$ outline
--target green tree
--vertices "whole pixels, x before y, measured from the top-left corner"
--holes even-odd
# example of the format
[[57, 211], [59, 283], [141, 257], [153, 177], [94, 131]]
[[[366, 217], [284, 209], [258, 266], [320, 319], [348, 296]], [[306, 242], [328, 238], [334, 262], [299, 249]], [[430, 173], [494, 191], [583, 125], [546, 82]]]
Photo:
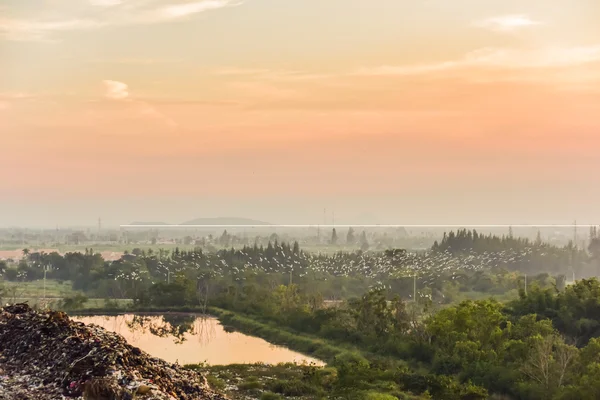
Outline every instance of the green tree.
[[363, 231], [361, 235], [360, 242], [360, 246], [361, 250], [366, 251], [368, 250], [370, 246], [365, 231]]
[[348, 230], [346, 240], [347, 245], [352, 246], [356, 243], [355, 231], [354, 230], [351, 226]]

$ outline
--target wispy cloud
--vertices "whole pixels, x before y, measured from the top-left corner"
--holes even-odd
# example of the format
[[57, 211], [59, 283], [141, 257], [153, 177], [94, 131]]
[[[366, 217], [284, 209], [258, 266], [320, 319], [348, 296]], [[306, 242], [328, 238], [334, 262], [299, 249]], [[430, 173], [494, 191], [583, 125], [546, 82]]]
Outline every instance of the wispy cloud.
[[[231, 0], [206, 0], [189, 3], [169, 6], [164, 7], [159, 10], [163, 17], [168, 19], [175, 18], [180, 18], [210, 10], [212, 10], [234, 5]], [[241, 4], [240, 2], [235, 5]]]
[[15, 100], [28, 99], [32, 99], [38, 97], [38, 95], [32, 93], [20, 92], [0, 92], [0, 100]]
[[144, 102], [139, 102], [139, 114], [144, 117], [156, 118], [162, 121], [170, 128], [176, 128], [179, 126], [174, 120], [160, 112], [156, 108], [149, 104]]
[[122, 4], [122, 0], [90, 0], [90, 4], [94, 6], [105, 7], [109, 7], [116, 6]]
[[484, 19], [473, 23], [474, 26], [498, 32], [514, 32], [518, 30], [529, 28], [543, 24], [539, 21], [533, 20], [527, 15], [506, 15], [504, 16], [500, 16]]
[[129, 96], [128, 85], [122, 82], [110, 80], [104, 80], [103, 83], [105, 87], [105, 94], [106, 98], [114, 100], [120, 100], [127, 99]]
[[258, 69], [248, 69], [231, 67], [229, 68], [221, 68], [212, 72], [216, 75], [234, 77], [250, 77], [262, 80], [283, 81], [300, 81], [324, 79], [335, 75], [317, 73], [295, 70], [284, 70]]
[[268, 69], [250, 69], [231, 67], [227, 67], [225, 68], [221, 68], [214, 71], [215, 75], [232, 76], [258, 75], [268, 74], [272, 71]]
[[153, 106], [149, 102], [132, 97], [130, 93], [129, 86], [125, 83], [119, 81], [109, 80], [104, 80], [103, 82], [105, 90], [104, 97], [110, 100], [120, 101], [130, 105], [133, 109], [135, 116], [160, 120], [172, 129], [177, 128], [179, 125], [171, 118], [162, 113]]
[[590, 63], [600, 62], [600, 45], [590, 46], [564, 48], [553, 47], [536, 49], [483, 48], [469, 53], [459, 60], [450, 60], [437, 63], [403, 66], [383, 66], [360, 69], [352, 74], [357, 75], [412, 75], [425, 74], [458, 69], [476, 67], [488, 68], [513, 69], [560, 68], [578, 66]]
[[132, 0], [125, 2], [118, 0], [90, 0], [90, 7], [102, 7], [106, 10], [92, 18], [82, 16], [91, 14], [74, 15], [69, 18], [50, 20], [39, 18], [24, 19], [4, 17], [0, 19], [0, 37], [10, 40], [21, 41], [52, 41], [52, 33], [98, 29], [110, 26], [122, 26], [146, 24], [165, 23], [190, 17], [203, 12], [222, 8], [238, 6], [243, 4], [243, 0], [199, 0], [192, 2], [185, 2], [177, 4], [164, 4], [164, 0]]
[[50, 21], [11, 19], [0, 19], [0, 36], [9, 40], [20, 41], [53, 41], [46, 36], [51, 32], [60, 32], [78, 30], [85, 30], [97, 28], [104, 26], [105, 24], [99, 21], [84, 19], [74, 19]]
[[143, 65], [166, 64], [171, 64], [180, 63], [184, 61], [183, 59], [172, 59], [174, 60], [166, 59], [138, 58], [118, 58], [116, 59], [96, 59], [87, 61], [87, 63], [98, 64], [113, 64], [136, 65]]
[[40, 94], [36, 94], [24, 92], [0, 92], [0, 111], [7, 110], [11, 108], [19, 102], [24, 101], [22, 102], [34, 101], [40, 98]]

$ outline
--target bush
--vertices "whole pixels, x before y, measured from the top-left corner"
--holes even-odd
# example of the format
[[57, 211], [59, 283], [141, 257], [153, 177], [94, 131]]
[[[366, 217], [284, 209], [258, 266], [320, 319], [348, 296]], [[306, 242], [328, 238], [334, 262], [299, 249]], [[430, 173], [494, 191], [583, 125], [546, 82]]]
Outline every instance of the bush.
[[280, 395], [272, 392], [263, 392], [260, 398], [260, 400], [278, 400], [284, 398]]
[[108, 310], [114, 310], [119, 308], [119, 304], [116, 300], [106, 298], [108, 299], [104, 299], [104, 308]]
[[67, 311], [76, 310], [83, 308], [85, 303], [89, 300], [87, 297], [81, 294], [76, 294], [73, 296], [65, 297], [58, 303], [58, 307], [62, 309]]
[[210, 387], [219, 391], [221, 391], [225, 389], [226, 385], [225, 381], [213, 375], [208, 375], [207, 374], [206, 379]]
[[238, 387], [239, 390], [246, 391], [255, 389], [259, 389], [263, 386], [262, 385], [255, 377], [251, 377], [246, 381], [239, 384]]
[[373, 392], [368, 392], [365, 397], [365, 400], [396, 400], [396, 397], [393, 396], [388, 394]]
[[317, 392], [316, 388], [306, 383], [296, 379], [292, 380], [277, 380], [273, 382], [269, 383], [268, 388], [273, 392], [282, 394], [285, 396], [299, 396], [315, 394]]
[[13, 282], [17, 280], [18, 274], [18, 273], [17, 269], [13, 268], [7, 268], [4, 272], [4, 278], [5, 280]]

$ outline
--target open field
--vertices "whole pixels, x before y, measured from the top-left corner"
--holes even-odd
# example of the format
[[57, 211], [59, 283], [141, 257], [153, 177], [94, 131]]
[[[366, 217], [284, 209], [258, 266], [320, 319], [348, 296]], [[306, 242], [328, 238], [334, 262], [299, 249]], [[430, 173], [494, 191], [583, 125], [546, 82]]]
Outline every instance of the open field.
[[[6, 282], [0, 280], [0, 300], [4, 303], [11, 303], [26, 302], [31, 306], [56, 303], [64, 298], [73, 296], [77, 294], [82, 294], [72, 289], [70, 281], [61, 282], [53, 280], [46, 280], [45, 291], [45, 300], [44, 297], [44, 284], [43, 280], [28, 282]], [[91, 298], [85, 304], [85, 308], [101, 308], [105, 307], [105, 299]], [[116, 302], [120, 307], [125, 307], [132, 302], [128, 299], [117, 299]]]
[[[127, 251], [131, 252], [135, 247], [147, 251], [150, 249], [156, 251], [160, 249], [169, 250], [173, 250], [178, 247], [181, 250], [192, 250], [198, 246], [192, 244], [188, 245], [181, 243], [166, 242], [153, 244], [143, 241], [135, 243], [99, 242], [90, 241], [84, 243], [72, 244], [32, 242], [21, 244], [12, 244], [0, 243], [0, 259], [5, 259], [10, 258], [17, 259], [22, 257], [22, 249], [27, 248], [30, 252], [43, 251], [47, 252], [56, 251], [62, 254], [69, 252], [83, 252], [87, 249], [92, 248], [95, 252], [106, 253], [110, 252], [121, 253]], [[358, 250], [359, 246], [347, 246], [342, 243], [335, 246], [327, 243], [318, 244], [314, 243], [305, 243], [304, 240], [291, 238], [290, 243], [298, 240], [303, 251], [312, 253], [333, 254], [337, 252], [353, 252]], [[421, 251], [430, 248], [433, 243], [431, 239], [425, 239], [413, 238], [399, 246], [410, 251]], [[235, 244], [226, 247], [227, 249], [236, 248], [242, 248], [244, 244]], [[378, 248], [375, 246], [371, 246], [370, 250], [375, 251], [382, 251], [386, 248]], [[219, 249], [226, 248], [219, 245], [215, 245], [205, 249]], [[245, 245], [250, 246], [254, 246], [254, 240], [252, 239]], [[266, 247], [266, 243], [261, 244]]]

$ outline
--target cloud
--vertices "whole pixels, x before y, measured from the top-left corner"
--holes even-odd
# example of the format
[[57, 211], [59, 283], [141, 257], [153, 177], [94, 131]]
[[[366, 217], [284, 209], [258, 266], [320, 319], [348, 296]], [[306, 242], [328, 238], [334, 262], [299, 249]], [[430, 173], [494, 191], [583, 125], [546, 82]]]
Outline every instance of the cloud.
[[90, 4], [94, 6], [105, 7], [109, 7], [116, 6], [122, 4], [122, 0], [90, 0]]
[[115, 100], [121, 100], [129, 98], [128, 85], [118, 81], [108, 80], [104, 80], [103, 82], [106, 90], [105, 95], [107, 98]]
[[595, 46], [588, 46], [565, 48], [553, 47], [534, 49], [483, 48], [470, 52], [460, 59], [427, 64], [404, 66], [384, 66], [365, 68], [355, 71], [352, 75], [370, 75], [374, 76], [385, 75], [415, 75], [477, 67], [482, 68], [513, 69], [558, 68], [579, 66], [600, 61], [600, 45]]
[[9, 102], [0, 100], [0, 111], [8, 109], [10, 107], [10, 103]]
[[223, 68], [213, 71], [214, 75], [236, 77], [251, 77], [258, 78], [262, 80], [281, 81], [288, 81], [286, 82], [299, 81], [318, 80], [336, 76], [330, 74], [312, 73], [304, 71], [288, 70], [253, 69], [234, 68]]
[[156, 119], [165, 123], [170, 128], [178, 128], [179, 125], [172, 119], [159, 111], [148, 102], [131, 98], [128, 85], [122, 82], [110, 80], [104, 80], [103, 83], [105, 87], [105, 97], [111, 100], [123, 101], [130, 106], [133, 107], [134, 112], [134, 116], [138, 116], [144, 118]]
[[160, 112], [150, 104], [143, 102], [139, 102], [139, 114], [144, 117], [155, 118], [163, 122], [170, 128], [175, 128], [180, 127], [174, 120]]
[[132, 58], [123, 58], [119, 59], [100, 59], [90, 60], [86, 63], [101, 64], [113, 64], [136, 65], [144, 65], [167, 64], [171, 64], [180, 63], [184, 61], [175, 59], [172, 60], [168, 59], [154, 59]]
[[4, 37], [9, 40], [20, 41], [51, 41], [45, 36], [50, 32], [60, 32], [78, 30], [87, 30], [101, 27], [105, 25], [101, 22], [88, 19], [74, 19], [51, 21], [28, 20], [10, 19], [0, 19], [0, 37]]
[[491, 30], [497, 32], [512, 32], [543, 24], [541, 22], [530, 19], [527, 15], [506, 15], [486, 19], [474, 22], [473, 25], [480, 28]]
[[206, 0], [164, 7], [160, 11], [166, 19], [175, 18], [180, 18], [210, 10], [222, 8], [232, 4], [230, 0]]
[[[161, 5], [162, 0], [130, 0], [126, 2], [119, 0], [89, 0], [90, 7], [104, 7], [107, 11], [100, 13], [95, 12], [95, 17], [89, 18], [75, 15], [69, 18], [55, 20], [7, 18], [0, 18], [0, 38], [17, 41], [52, 41], [51, 37], [53, 33], [61, 32], [99, 29], [111, 26], [122, 26], [163, 23], [178, 20], [211, 10], [242, 5], [244, 1], [224, 0], [202, 0], [177, 4]], [[84, 15], [94, 15], [89, 12]]]
[[13, 100], [32, 99], [38, 97], [38, 95], [30, 93], [22, 92], [3, 92], [1, 93], [0, 94], [0, 100]]
[[217, 75], [231, 76], [258, 75], [268, 74], [272, 70], [266, 69], [249, 69], [230, 67], [232, 68], [221, 68], [213, 72]]

